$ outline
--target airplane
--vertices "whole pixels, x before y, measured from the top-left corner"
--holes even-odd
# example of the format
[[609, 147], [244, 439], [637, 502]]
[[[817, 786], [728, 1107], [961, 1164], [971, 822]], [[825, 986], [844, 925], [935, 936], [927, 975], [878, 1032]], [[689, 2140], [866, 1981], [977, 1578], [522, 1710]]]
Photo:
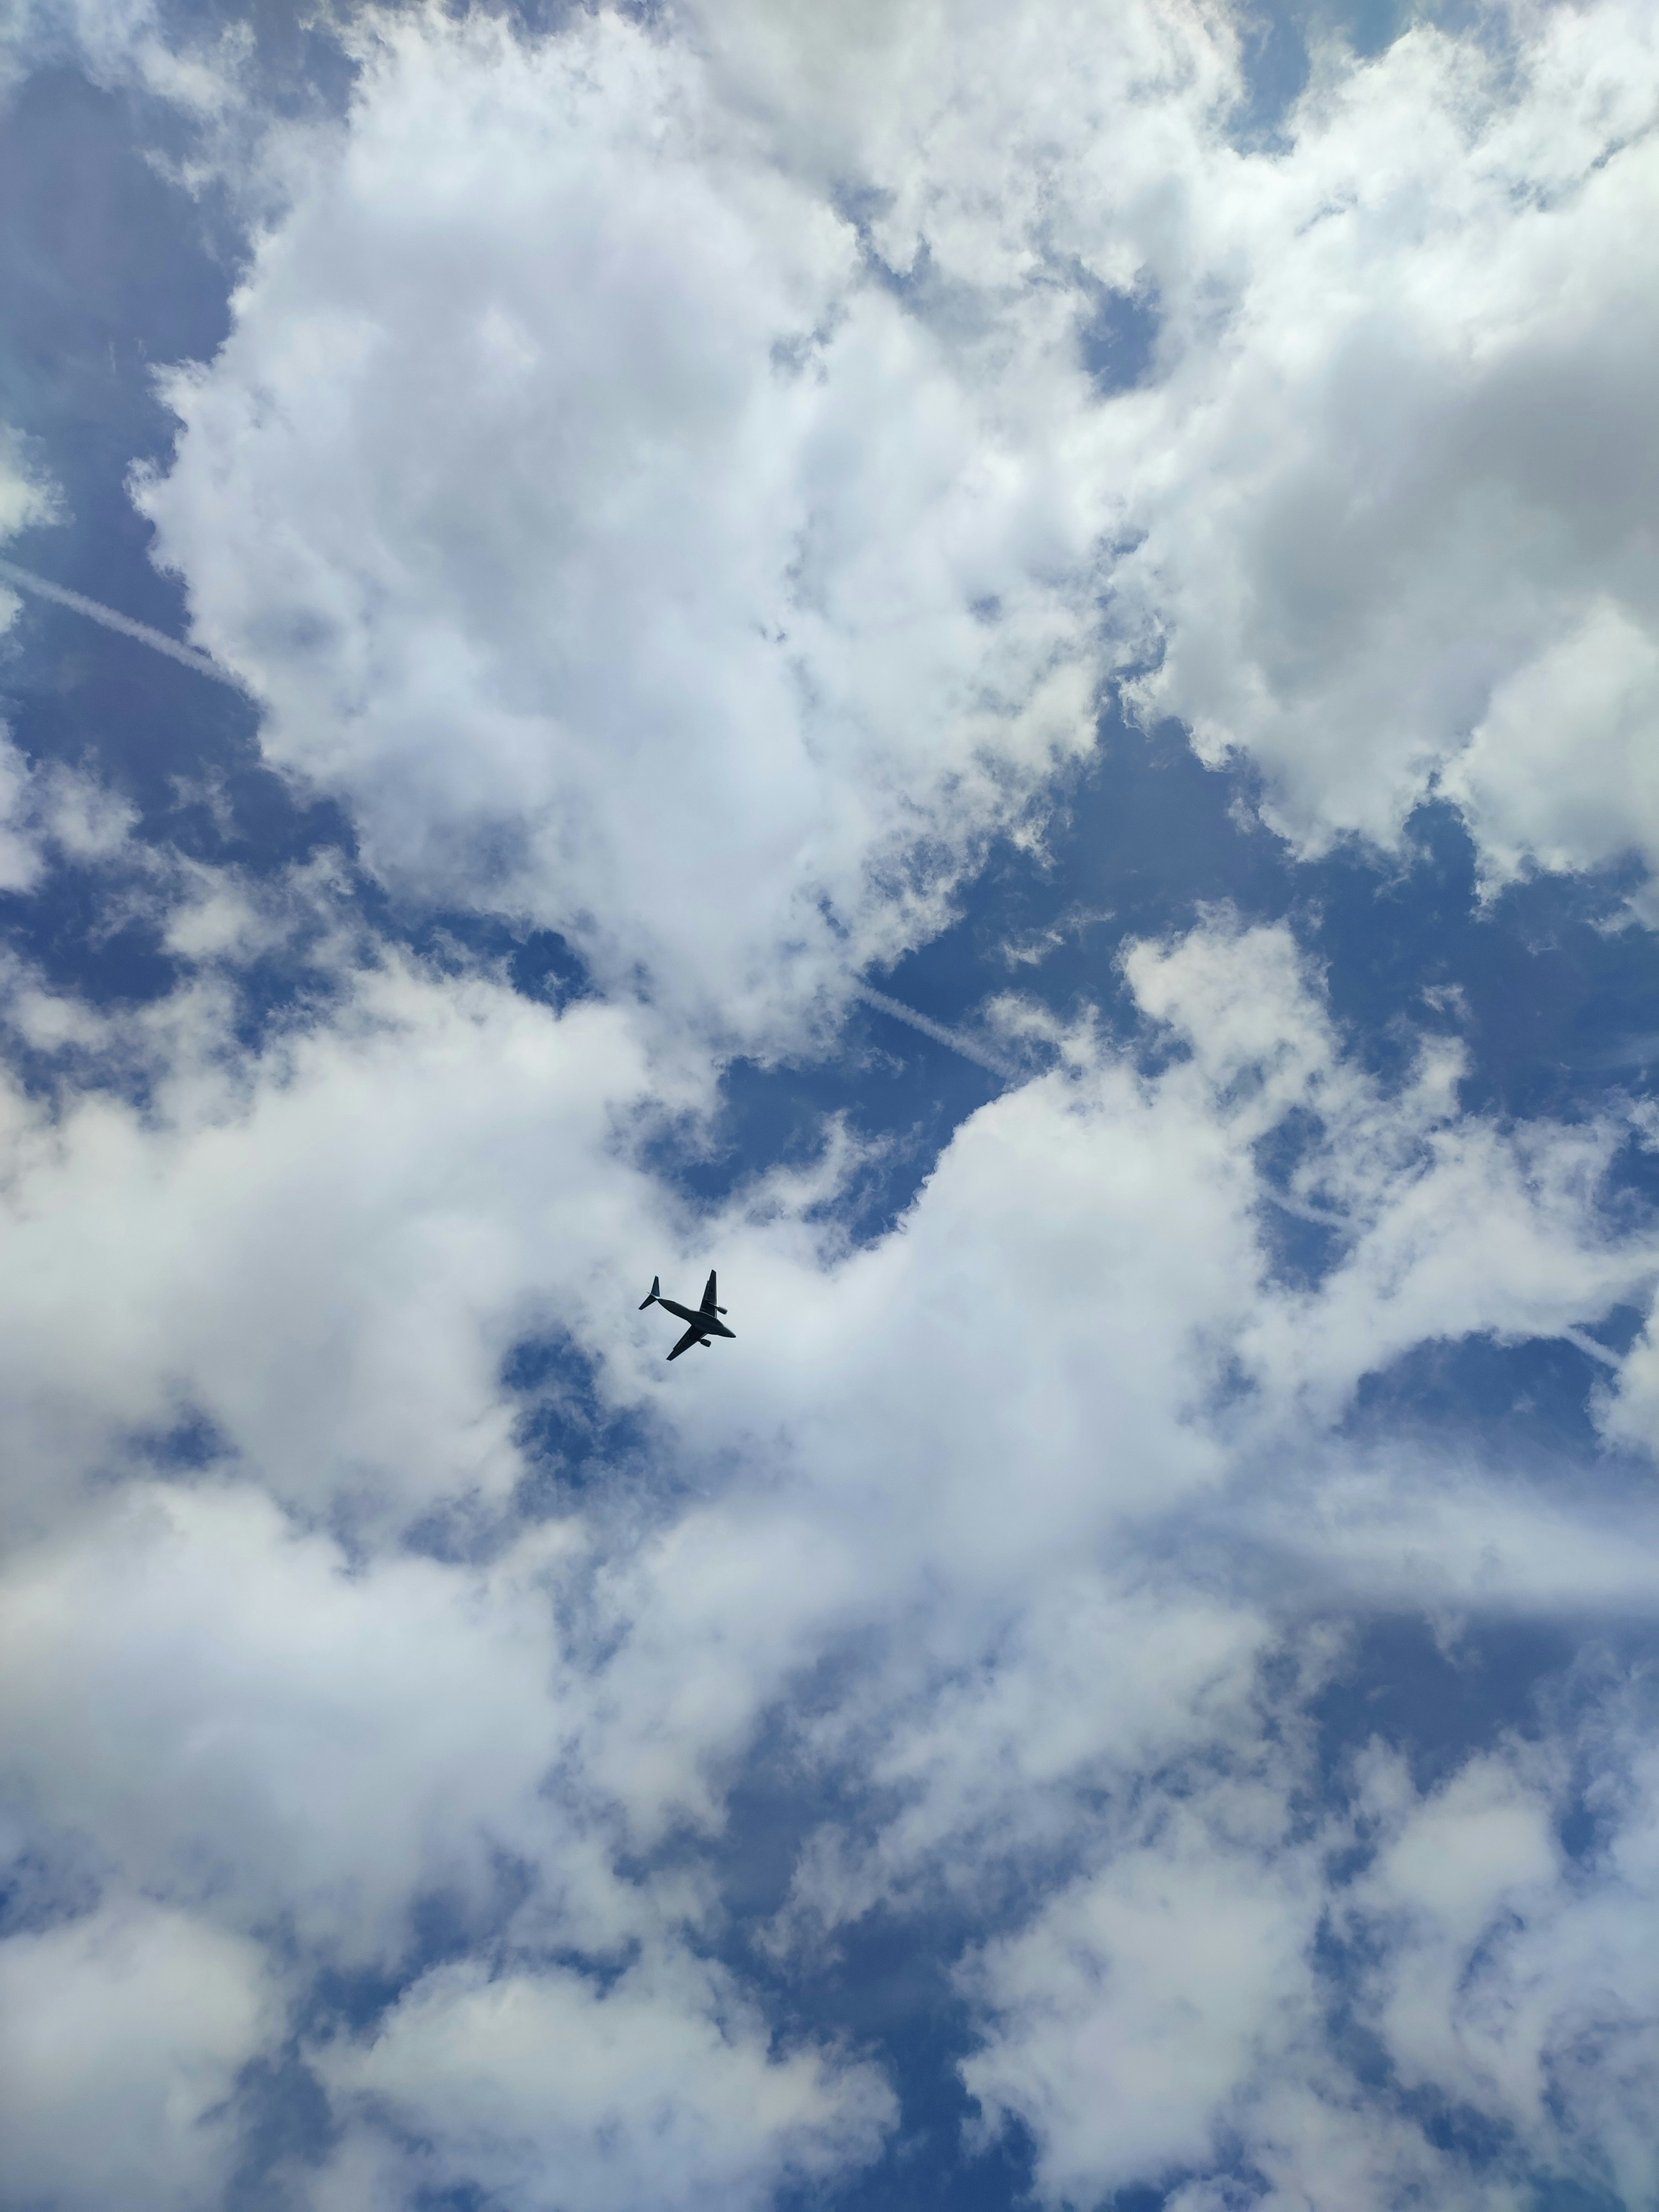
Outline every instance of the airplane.
[[639, 1310], [655, 1304], [690, 1324], [666, 1357], [671, 1362], [696, 1343], [708, 1349], [713, 1334], [735, 1340], [735, 1334], [718, 1317], [727, 1310], [716, 1304], [716, 1273], [711, 1270], [700, 1309], [694, 1310], [660, 1295], [659, 1279], [654, 1276], [650, 1291]]

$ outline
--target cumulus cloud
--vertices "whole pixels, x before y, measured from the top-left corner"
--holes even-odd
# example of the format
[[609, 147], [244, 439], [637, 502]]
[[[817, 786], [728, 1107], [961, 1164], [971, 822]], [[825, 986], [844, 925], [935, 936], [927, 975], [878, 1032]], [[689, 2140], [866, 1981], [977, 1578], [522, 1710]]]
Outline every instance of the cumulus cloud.
[[[482, 1583], [455, 1577], [433, 1562], [405, 1559], [354, 1581], [335, 1542], [289, 1528], [265, 1494], [247, 1486], [185, 1491], [143, 1484], [46, 1545], [20, 1551], [9, 1570], [5, 1638], [17, 1690], [9, 1713], [9, 1752], [31, 1776], [34, 1813], [52, 1830], [83, 1834], [147, 1892], [215, 1905], [246, 1931], [286, 1914], [303, 1944], [347, 1963], [396, 1960], [410, 1939], [404, 1916], [423, 1887], [489, 1894], [490, 1848], [509, 1849], [534, 1822], [536, 1788], [560, 1740], [550, 1706], [556, 1653], [547, 1592], [562, 1556], [556, 1538], [522, 1553]], [[414, 1711], [423, 1712], [418, 1745], [408, 1733]]]
[[0, 2102], [7, 2124], [6, 2196], [12, 2203], [50, 2203], [90, 2212], [114, 2198], [137, 2207], [209, 2207], [220, 2203], [238, 2148], [229, 2102], [240, 2067], [267, 2049], [282, 2018], [276, 1984], [263, 1948], [155, 1904], [115, 1903], [75, 1922], [12, 1934], [0, 1942]]
[[[435, 1970], [404, 1996], [368, 2045], [335, 2045], [320, 2059], [321, 2078], [349, 2101], [370, 2103], [434, 2147], [387, 2161], [404, 2167], [403, 2185], [483, 2187], [512, 2203], [556, 2212], [623, 2212], [644, 2200], [672, 2208], [763, 2204], [782, 2181], [811, 2181], [867, 2162], [896, 2113], [893, 2097], [874, 2069], [799, 2050], [773, 2057], [767, 2022], [719, 1971], [684, 1958], [632, 1966], [604, 1992], [571, 1972], [490, 1974], [477, 1964]], [[363, 2202], [360, 2144], [349, 2138], [317, 2197], [320, 2208]]]
[[1659, 71], [1649, 11], [1618, 1], [1583, 9], [1509, 10], [1489, 40], [1418, 27], [1360, 67], [1331, 50], [1271, 149], [1243, 147], [1229, 135], [1242, 86], [1231, 25], [1177, 8], [1024, 14], [1015, 28], [976, 9], [899, 10], [834, 42], [804, 29], [799, 10], [753, 7], [710, 33], [726, 75], [787, 120], [791, 157], [875, 186], [872, 237], [897, 266], [923, 247], [939, 297], [971, 298], [981, 314], [1025, 314], [1033, 287], [1070, 287], [1080, 320], [1092, 299], [1129, 302], [1157, 331], [1139, 387], [1107, 398], [1078, 434], [1110, 523], [1103, 577], [1109, 630], [1137, 713], [1185, 721], [1205, 758], [1247, 757], [1261, 774], [1269, 818], [1307, 853], [1350, 832], [1390, 844], [1412, 806], [1439, 787], [1464, 806], [1494, 882], [1534, 865], [1581, 868], [1659, 849], [1644, 779], [1632, 750], [1652, 728], [1651, 665], [1659, 609], [1649, 532], [1656, 453], [1645, 372], [1654, 345], [1653, 133]]
[[[647, 1266], [653, 1209], [640, 1179], [606, 1155], [614, 1121], [645, 1101], [696, 1103], [696, 1078], [648, 1064], [625, 1014], [586, 1001], [561, 1016], [484, 979], [463, 988], [398, 965], [358, 972], [333, 1025], [274, 1037], [263, 1069], [225, 1054], [235, 1004], [205, 983], [109, 1032], [106, 1053], [151, 1063], [155, 1121], [99, 1089], [80, 1092], [59, 1120], [12, 1094], [7, 1133], [14, 1270], [3, 1390], [15, 1444], [9, 1511], [27, 1516], [62, 1498], [65, 1462], [88, 1472], [125, 1440], [201, 1417], [284, 1500], [402, 1526], [424, 1503], [461, 1494], [501, 1502], [520, 1471], [495, 1371], [515, 1335], [556, 1315], [579, 1327], [599, 1278]], [[38, 1028], [52, 1004], [37, 992], [28, 1003]]]
[[[1307, 1747], [1281, 1737], [1247, 1787], [1200, 1768], [1166, 1796], [1152, 1791], [1129, 1814], [1158, 1823], [1149, 1838], [1103, 1822], [1103, 1863], [1048, 1899], [1026, 1928], [970, 1954], [961, 1976], [980, 2008], [986, 2039], [963, 2069], [989, 2122], [1016, 2113], [1036, 2137], [1038, 2192], [1045, 2203], [1077, 2204], [1133, 2180], [1200, 2172], [1173, 2195], [1183, 2212], [1206, 2212], [1229, 2201], [1225, 2185], [1203, 2169], [1248, 2163], [1270, 2204], [1395, 2204], [1426, 2191], [1439, 2203], [1498, 2207], [1521, 2202], [1539, 2174], [1641, 2203], [1653, 2189], [1656, 1960], [1647, 1940], [1653, 1860], [1651, 1753], [1626, 1685], [1601, 1702], [1588, 1733], [1600, 1753], [1600, 1838], [1576, 1865], [1567, 1862], [1559, 1832], [1576, 1727], [1474, 1755], [1437, 1787], [1419, 1792], [1400, 1758], [1374, 1741], [1357, 1754], [1352, 1797], [1310, 1824], [1293, 1774]], [[1376, 2041], [1365, 2085], [1328, 2023], [1342, 2004]], [[1488, 2134], [1491, 2156], [1467, 2162], [1426, 2118], [1438, 2112]], [[1345, 1983], [1329, 1962], [1346, 1945], [1357, 1966]]]
[[[1387, 842], [1443, 771], [1499, 876], [1527, 860], [1583, 867], [1653, 844], [1644, 800], [1631, 811], [1619, 736], [1626, 714], [1638, 719], [1659, 608], [1646, 526], [1656, 455], [1643, 365], [1653, 345], [1652, 118], [1659, 78], [1649, 12], [1620, 5], [1514, 15], [1502, 59], [1475, 40], [1418, 27], [1365, 67], [1338, 72], [1304, 98], [1284, 155], [1224, 161], [1188, 186], [1185, 251], [1152, 264], [1170, 326], [1146, 463], [1127, 506], [1141, 540], [1114, 576], [1161, 657], [1131, 691], [1143, 714], [1181, 716], [1208, 758], [1243, 751], [1263, 772], [1273, 817], [1306, 850], [1348, 830]], [[1595, 647], [1617, 640], [1617, 666], [1603, 667]]]
[[260, 240], [222, 353], [167, 386], [184, 426], [176, 464], [143, 495], [166, 559], [188, 578], [197, 630], [261, 696], [268, 757], [354, 805], [372, 861], [395, 882], [526, 912], [574, 936], [613, 982], [642, 966], [657, 990], [740, 1032], [792, 1020], [843, 963], [891, 954], [929, 926], [972, 843], [1091, 734], [1097, 663], [1084, 624], [1094, 507], [1066, 446], [1083, 382], [1057, 313], [964, 354], [866, 274], [852, 222], [769, 163], [684, 48], [604, 13], [533, 46], [488, 20], [388, 19], [373, 27], [348, 125], [276, 137], [271, 151], [289, 206]]
[[[992, 2030], [984, 2047], [963, 2064], [963, 2078], [991, 2125], [1018, 2113], [1036, 2136], [1042, 2198], [1048, 2203], [1086, 2203], [1138, 2179], [1217, 2161], [1217, 2130], [1236, 2120], [1242, 2091], [1261, 2068], [1282, 2069], [1308, 2037], [1311, 1995], [1308, 1952], [1322, 1902], [1304, 1850], [1270, 1848], [1289, 1838], [1260, 1832], [1261, 1819], [1283, 1820], [1284, 1797], [1230, 1806], [1219, 1792], [1200, 1812], [1179, 1807], [1146, 1842], [1118, 1850], [1106, 1869], [1052, 1897], [1031, 1926], [982, 1950], [963, 1975]], [[1243, 1840], [1228, 1838], [1229, 1814], [1247, 1830]]]
[[83, 865], [109, 860], [124, 844], [137, 818], [131, 805], [95, 775], [57, 762], [33, 767], [15, 745], [6, 725], [0, 721], [0, 890], [26, 892], [39, 886], [53, 857]]
[[1559, 636], [1497, 684], [1473, 738], [1443, 778], [1445, 792], [1462, 801], [1478, 827], [1489, 873], [1498, 881], [1521, 874], [1528, 864], [1565, 872], [1637, 855], [1650, 865], [1659, 845], [1659, 804], [1654, 791], [1654, 739], [1659, 726], [1659, 645], [1651, 625], [1636, 621], [1619, 602], [1603, 597], [1564, 621]]
[[[811, 2174], [869, 2158], [891, 2118], [891, 2099], [872, 2069], [807, 2045], [779, 2055], [751, 2002], [683, 1943], [696, 1893], [619, 1878], [593, 1799], [574, 1778], [592, 1699], [564, 1648], [576, 1531], [556, 1527], [522, 1540], [493, 1569], [470, 1575], [407, 1556], [355, 1575], [331, 1538], [298, 1534], [258, 1489], [148, 1484], [11, 1565], [0, 1600], [10, 1698], [4, 1750], [9, 1771], [28, 1778], [25, 1849], [44, 1855], [66, 1833], [88, 1841], [107, 1879], [170, 1900], [166, 1907], [114, 1908], [0, 1941], [0, 1981], [21, 2060], [7, 2087], [26, 2123], [23, 2181], [88, 2203], [127, 2172], [143, 2202], [214, 2202], [235, 2136], [237, 2069], [278, 2041], [295, 1968], [392, 1972], [418, 1947], [414, 1909], [434, 1897], [473, 1938], [506, 1940], [513, 1964], [429, 1972], [365, 2036], [325, 2033], [307, 2051], [346, 2132], [310, 2202], [368, 2202], [372, 2169], [390, 2203], [422, 2184], [487, 2185], [529, 2207], [762, 2201], [782, 2173]], [[257, 1939], [280, 1922], [288, 1975]], [[606, 1969], [600, 1986], [568, 1966], [573, 1950]], [[399, 2148], [410, 2129], [428, 2147], [420, 2157]], [[615, 1967], [645, 1943], [650, 1961]]]
[[25, 529], [57, 520], [61, 514], [60, 495], [30, 441], [4, 424], [0, 424], [0, 539], [9, 538]]
[[1537, 2114], [1543, 2087], [1535, 2051], [1506, 2050], [1504, 2005], [1492, 2005], [1492, 1988], [1470, 1987], [1471, 1961], [1480, 1941], [1508, 1912], [1520, 1923], [1533, 1917], [1538, 1896], [1553, 1889], [1561, 1870], [1549, 1796], [1499, 1756], [1474, 1759], [1427, 1802], [1410, 1804], [1360, 1891], [1359, 1904], [1379, 1916], [1396, 1914], [1407, 1925], [1388, 1950], [1376, 2006], [1386, 2039], [1413, 2084], [1432, 2083], [1454, 2095], [1518, 2102]]
[[1557, 1830], [1567, 1745], [1559, 1736], [1531, 1745], [1512, 1741], [1473, 1759], [1437, 1790], [1419, 1796], [1395, 1761], [1375, 1747], [1360, 1791], [1376, 1855], [1340, 1903], [1341, 1919], [1374, 1961], [1361, 1982], [1361, 2005], [1406, 2087], [1455, 2100], [1511, 2128], [1540, 2167], [1579, 2174], [1632, 2204], [1651, 2195], [1659, 2150], [1648, 2115], [1659, 2073], [1653, 2023], [1659, 1964], [1649, 1936], [1654, 1861], [1653, 1761], [1639, 1685], [1617, 1685], [1593, 1712], [1588, 1735], [1601, 1756], [1595, 1791], [1600, 1832], [1578, 1865], [1565, 1864]]
[[[1269, 151], [1229, 135], [1243, 89], [1233, 27], [1189, 9], [899, 11], [821, 32], [800, 9], [759, 6], [644, 30], [603, 13], [538, 43], [430, 15], [362, 18], [357, 95], [344, 122], [271, 137], [260, 189], [276, 194], [220, 356], [170, 378], [179, 454], [143, 495], [167, 561], [188, 580], [198, 637], [259, 693], [270, 757], [352, 804], [375, 865], [401, 884], [524, 912], [576, 934], [614, 981], [641, 969], [668, 998], [744, 1034], [792, 1023], [844, 965], [890, 957], [932, 927], [977, 836], [1019, 813], [1053, 760], [1087, 742], [1098, 684], [1115, 664], [1139, 714], [1182, 718], [1205, 757], [1254, 761], [1270, 818], [1306, 853], [1351, 831], [1384, 843], [1437, 787], [1464, 805], [1492, 877], [1652, 853], [1659, 833], [1626, 772], [1649, 722], [1656, 606], [1650, 548], [1652, 134], [1659, 70], [1644, 10], [1607, 1], [1509, 20], [1505, 61], [1477, 37], [1416, 28], [1364, 66], [1322, 68]], [[1145, 362], [1097, 363], [1126, 312], [1152, 334]]]

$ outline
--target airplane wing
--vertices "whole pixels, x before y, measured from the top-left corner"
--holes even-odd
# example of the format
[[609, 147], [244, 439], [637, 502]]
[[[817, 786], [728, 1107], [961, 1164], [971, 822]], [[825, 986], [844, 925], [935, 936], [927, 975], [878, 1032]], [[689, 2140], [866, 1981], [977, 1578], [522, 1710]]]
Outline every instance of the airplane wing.
[[666, 1357], [671, 1362], [699, 1340], [701, 1332], [695, 1323], [687, 1329]]
[[711, 1271], [702, 1301], [702, 1310], [706, 1311], [714, 1310], [716, 1307], [716, 1271]]

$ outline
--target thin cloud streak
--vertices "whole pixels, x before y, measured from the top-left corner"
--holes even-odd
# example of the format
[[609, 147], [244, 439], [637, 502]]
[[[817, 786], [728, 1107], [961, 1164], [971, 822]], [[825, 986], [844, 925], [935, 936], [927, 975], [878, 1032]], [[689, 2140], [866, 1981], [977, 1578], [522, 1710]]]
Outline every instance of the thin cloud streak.
[[967, 1037], [960, 1031], [935, 1021], [890, 996], [865, 984], [855, 987], [854, 996], [864, 1003], [905, 1024], [1007, 1082], [1018, 1079], [1020, 1071], [991, 1049]]
[[112, 630], [137, 641], [185, 665], [246, 696], [245, 687], [234, 675], [207, 655], [84, 594], [48, 580], [7, 560], [0, 559], [0, 580], [69, 608]]

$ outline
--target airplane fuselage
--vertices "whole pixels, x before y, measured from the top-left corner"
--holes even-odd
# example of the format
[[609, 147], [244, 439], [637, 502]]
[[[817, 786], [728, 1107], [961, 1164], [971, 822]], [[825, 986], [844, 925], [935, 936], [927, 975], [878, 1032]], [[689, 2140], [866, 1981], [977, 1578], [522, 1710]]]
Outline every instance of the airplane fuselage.
[[702, 1335], [716, 1334], [735, 1340], [735, 1334], [717, 1317], [707, 1310], [692, 1310], [678, 1302], [659, 1297], [655, 1302], [686, 1322], [697, 1328]]

